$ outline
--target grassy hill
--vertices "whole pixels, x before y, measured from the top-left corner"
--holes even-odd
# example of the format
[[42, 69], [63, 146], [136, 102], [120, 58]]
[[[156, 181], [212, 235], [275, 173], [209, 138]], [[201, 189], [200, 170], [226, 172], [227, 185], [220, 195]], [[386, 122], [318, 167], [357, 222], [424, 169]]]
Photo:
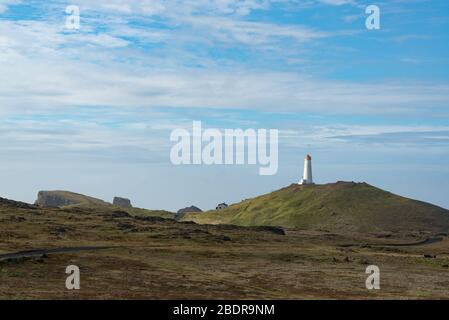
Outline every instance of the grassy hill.
[[372, 232], [379, 231], [402, 231], [406, 230], [415, 231], [449, 231], [449, 210], [444, 209], [433, 205], [399, 196], [382, 190], [365, 183], [338, 182], [324, 185], [299, 185], [295, 184], [277, 191], [235, 204], [224, 210], [193, 214], [187, 214], [183, 219], [205, 224], [233, 224], [246, 226], [265, 225], [311, 229], [320, 229], [336, 231]]

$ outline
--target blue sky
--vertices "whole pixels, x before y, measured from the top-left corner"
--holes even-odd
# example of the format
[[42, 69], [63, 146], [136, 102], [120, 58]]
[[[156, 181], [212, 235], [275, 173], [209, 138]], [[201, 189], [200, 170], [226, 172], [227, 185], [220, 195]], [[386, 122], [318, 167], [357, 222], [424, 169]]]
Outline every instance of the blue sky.
[[[110, 200], [116, 195], [129, 197], [136, 206], [174, 210], [193, 204], [207, 210], [224, 201], [230, 203], [279, 188], [299, 180], [305, 153], [313, 153], [315, 179], [319, 184], [341, 180], [365, 181], [395, 193], [449, 207], [449, 3], [445, 1], [411, 0], [371, 1], [349, 0], [260, 1], [256, 0], [138, 1], [103, 0], [43, 1], [0, 0], [0, 196], [30, 202], [34, 201], [38, 190], [66, 189]], [[198, 119], [209, 128], [272, 128], [280, 130], [279, 171], [275, 176], [258, 176], [258, 166], [172, 166], [169, 158], [171, 129], [188, 128]], [[367, 30], [365, 8], [373, 3], [380, 8], [381, 30]], [[65, 29], [67, 5], [80, 6], [81, 30]]]

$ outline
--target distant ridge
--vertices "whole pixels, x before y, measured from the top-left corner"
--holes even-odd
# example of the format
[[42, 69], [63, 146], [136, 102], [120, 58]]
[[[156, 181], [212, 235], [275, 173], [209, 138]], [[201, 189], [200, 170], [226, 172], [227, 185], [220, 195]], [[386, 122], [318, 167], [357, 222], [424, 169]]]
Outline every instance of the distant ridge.
[[13, 207], [17, 208], [32, 209], [37, 209], [37, 207], [27, 203], [11, 200], [3, 198], [0, 197], [0, 206]]
[[38, 191], [38, 198], [34, 204], [42, 208], [48, 208], [55, 207], [68, 209], [73, 208], [82, 208], [92, 210], [120, 210], [134, 216], [141, 216], [145, 217], [152, 216], [173, 219], [175, 218], [175, 213], [163, 210], [151, 210], [132, 207], [126, 207], [114, 205], [111, 203], [92, 197], [77, 193], [66, 191], [57, 190], [55, 191]]
[[399, 231], [426, 231], [447, 232], [449, 228], [449, 210], [427, 203], [402, 197], [380, 189], [366, 183], [338, 182], [321, 185], [303, 185], [293, 184], [285, 188], [232, 205], [228, 208], [220, 211], [210, 211], [199, 214], [189, 213], [182, 219], [204, 224], [233, 224], [247, 226], [267, 225], [291, 228], [320, 229], [324, 230], [348, 232]]
[[111, 204], [99, 199], [84, 195], [68, 191], [55, 190], [57, 191], [39, 191], [37, 199], [35, 204], [41, 207], [60, 207], [72, 205], [98, 206], [107, 206]]

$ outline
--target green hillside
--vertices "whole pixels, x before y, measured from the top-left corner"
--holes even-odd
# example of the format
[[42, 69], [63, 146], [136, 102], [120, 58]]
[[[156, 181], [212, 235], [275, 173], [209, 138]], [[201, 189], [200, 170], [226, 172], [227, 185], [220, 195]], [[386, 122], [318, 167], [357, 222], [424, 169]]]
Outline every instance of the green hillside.
[[433, 205], [399, 196], [382, 190], [365, 183], [338, 182], [324, 185], [299, 185], [295, 184], [277, 191], [235, 204], [224, 210], [188, 214], [182, 219], [204, 224], [233, 224], [246, 226], [265, 225], [311, 229], [320, 229], [336, 231], [347, 231], [362, 232], [411, 230], [412, 231], [449, 231], [449, 210], [444, 209]]

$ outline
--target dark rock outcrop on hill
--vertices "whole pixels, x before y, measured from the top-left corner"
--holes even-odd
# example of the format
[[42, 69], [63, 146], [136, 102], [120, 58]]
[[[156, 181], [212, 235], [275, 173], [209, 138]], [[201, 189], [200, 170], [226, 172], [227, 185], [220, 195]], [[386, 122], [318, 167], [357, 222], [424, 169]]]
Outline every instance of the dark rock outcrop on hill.
[[84, 195], [68, 191], [55, 190], [57, 191], [39, 191], [37, 200], [36, 200], [35, 204], [41, 207], [62, 207], [66, 206], [75, 205], [90, 207], [103, 206], [111, 206], [111, 204], [99, 199]]
[[75, 204], [79, 203], [78, 202], [74, 200], [68, 198], [62, 195], [53, 193], [51, 192], [44, 191], [40, 191], [39, 193], [38, 191], [38, 197], [35, 203], [35, 205], [37, 205], [41, 207], [57, 207]]
[[133, 217], [130, 214], [124, 211], [120, 211], [116, 210], [118, 211], [113, 211], [112, 213], [112, 217], [115, 218], [128, 218]]
[[132, 208], [131, 201], [129, 199], [120, 197], [114, 197], [113, 201], [113, 205], [125, 208]]
[[182, 218], [186, 213], [195, 213], [204, 212], [199, 208], [197, 207], [192, 205], [192, 206], [184, 208], [181, 209], [177, 211], [175, 218], [178, 219]]

